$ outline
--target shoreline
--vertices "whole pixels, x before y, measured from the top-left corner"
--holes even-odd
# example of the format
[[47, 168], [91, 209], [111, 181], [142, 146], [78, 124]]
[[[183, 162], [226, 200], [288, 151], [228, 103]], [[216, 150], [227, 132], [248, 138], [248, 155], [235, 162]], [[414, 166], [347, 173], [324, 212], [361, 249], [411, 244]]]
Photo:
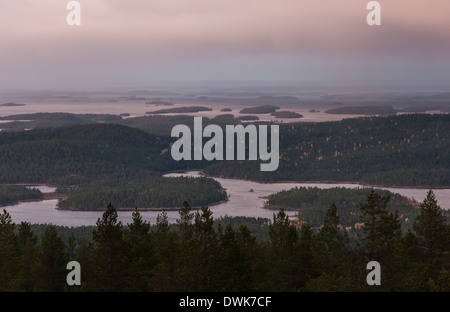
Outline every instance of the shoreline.
[[[207, 175], [203, 172], [198, 171], [200, 175], [210, 178], [244, 181], [262, 184], [278, 184], [276, 183], [283, 184], [281, 183], [290, 184], [304, 184], [302, 183], [309, 184], [348, 184], [359, 185], [367, 187], [387, 188], [408, 189], [426, 190], [435, 189], [450, 189], [450, 186], [433, 186], [435, 187], [427, 186], [415, 186], [399, 185], [391, 186], [372, 184], [350, 181], [328, 181], [330, 180], [324, 181], [295, 181], [291, 180], [283, 181], [276, 181], [264, 182], [256, 180], [245, 179], [220, 176], [215, 176]], [[187, 172], [194, 171], [196, 170], [190, 170]]]
[[[178, 211], [183, 207], [167, 207], [163, 208], [159, 207], [156, 207], [152, 208], [137, 208], [138, 211]], [[82, 209], [64, 208], [60, 208], [56, 207], [55, 209], [57, 210], [64, 211], [104, 211], [107, 209]], [[223, 200], [218, 202], [217, 202], [207, 205], [203, 205], [203, 207], [209, 207], [219, 205], [228, 202], [228, 200]], [[123, 207], [121, 208], [116, 208], [117, 211], [134, 211], [137, 209], [135, 208], [127, 208]], [[202, 209], [202, 206], [190, 206], [191, 210], [197, 211]]]

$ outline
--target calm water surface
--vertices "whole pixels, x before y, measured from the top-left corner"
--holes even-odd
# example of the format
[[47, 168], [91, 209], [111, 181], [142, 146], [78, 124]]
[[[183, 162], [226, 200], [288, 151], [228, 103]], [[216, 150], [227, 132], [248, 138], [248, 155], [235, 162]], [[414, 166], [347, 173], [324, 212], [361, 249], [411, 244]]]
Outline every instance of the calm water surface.
[[[363, 186], [356, 184], [336, 184], [314, 183], [275, 183], [263, 184], [255, 182], [230, 179], [216, 178], [228, 192], [230, 198], [228, 202], [210, 207], [214, 217], [227, 216], [240, 216], [272, 218], [275, 211], [262, 208], [265, 200], [261, 197], [297, 186], [326, 188], [339, 187], [357, 188]], [[11, 215], [13, 222], [18, 223], [25, 221], [33, 223], [51, 223], [57, 225], [71, 226], [94, 225], [99, 217], [100, 219], [103, 212], [99, 211], [67, 211], [55, 209], [57, 204], [57, 200], [46, 200], [35, 202], [25, 202], [12, 206], [4, 207]], [[428, 189], [386, 188], [381, 188], [421, 201], [425, 198]], [[434, 191], [439, 205], [444, 209], [450, 209], [450, 189], [437, 189], [432, 191]], [[158, 211], [142, 211], [141, 214], [144, 220], [148, 221], [152, 224], [156, 224], [156, 217], [162, 212]], [[119, 221], [125, 224], [132, 222], [132, 211], [118, 211]], [[190, 172], [169, 174], [165, 176], [200, 176], [200, 172], [196, 171]], [[174, 223], [179, 216], [178, 211], [167, 211], [169, 222]], [[36, 186], [44, 192], [53, 192], [54, 188], [42, 186]]]

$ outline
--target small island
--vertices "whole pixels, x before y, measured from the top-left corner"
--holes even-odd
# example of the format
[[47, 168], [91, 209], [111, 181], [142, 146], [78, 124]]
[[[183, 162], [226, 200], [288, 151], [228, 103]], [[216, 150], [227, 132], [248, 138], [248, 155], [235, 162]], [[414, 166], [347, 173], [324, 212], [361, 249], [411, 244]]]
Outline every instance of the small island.
[[4, 106], [8, 107], [15, 106], [25, 106], [26, 104], [19, 103], [7, 102], [9, 103], [4, 103], [0, 104], [0, 106]]
[[258, 100], [279, 100], [290, 101], [294, 101], [298, 100], [298, 98], [293, 96], [275, 96], [265, 95], [267, 96], [262, 96], [258, 97]]
[[274, 112], [279, 109], [280, 109], [280, 107], [272, 105], [260, 105], [262, 106], [257, 106], [253, 107], [245, 108], [240, 111], [241, 114], [269, 114]]
[[245, 116], [238, 116], [237, 119], [243, 121], [252, 121], [259, 120], [259, 117], [257, 116], [247, 115], [243, 115]]
[[174, 104], [173, 102], [169, 102], [160, 100], [154, 100], [146, 102], [146, 104], [158, 106], [173, 106]]
[[203, 111], [212, 111], [212, 109], [207, 107], [201, 106], [192, 106], [190, 107], [179, 107], [167, 109], [164, 109], [151, 112], [147, 112], [147, 114], [158, 114], [177, 113], [195, 113]]
[[271, 114], [271, 115], [276, 117], [277, 118], [287, 118], [285, 119], [294, 118], [303, 118], [303, 115], [300, 114], [295, 112], [289, 111], [277, 111], [272, 113]]
[[330, 109], [325, 111], [325, 113], [332, 114], [346, 114], [367, 115], [390, 115], [395, 114], [398, 112], [392, 106], [386, 105], [382, 105], [380, 106], [348, 106]]
[[[295, 187], [289, 190], [284, 190], [267, 196], [264, 208], [278, 210], [282, 208], [288, 211], [295, 211], [301, 219], [306, 221], [313, 226], [320, 226], [327, 209], [333, 201], [336, 204], [341, 223], [345, 227], [358, 225], [359, 219], [357, 212], [360, 208], [360, 204], [365, 201], [372, 188], [353, 188], [335, 187], [327, 189], [321, 189], [317, 187]], [[389, 210], [398, 210], [402, 217], [402, 220], [408, 219], [414, 219], [417, 213], [418, 203], [413, 200], [399, 194], [385, 190], [377, 189], [375, 191], [382, 196], [389, 196], [390, 200], [387, 206]]]

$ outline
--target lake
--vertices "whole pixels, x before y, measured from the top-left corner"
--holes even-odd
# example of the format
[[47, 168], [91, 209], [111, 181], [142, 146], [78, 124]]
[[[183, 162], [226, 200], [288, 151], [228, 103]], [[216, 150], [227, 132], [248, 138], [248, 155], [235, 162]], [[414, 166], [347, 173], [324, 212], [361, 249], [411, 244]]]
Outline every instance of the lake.
[[[227, 191], [230, 196], [229, 201], [218, 205], [210, 206], [214, 218], [222, 216], [243, 216], [254, 217], [273, 218], [273, 214], [278, 211], [263, 209], [264, 201], [263, 197], [283, 190], [287, 190], [296, 187], [312, 187], [325, 188], [340, 187], [355, 188], [364, 186], [356, 184], [340, 183], [333, 184], [323, 183], [259, 183], [250, 181], [231, 179], [215, 178]], [[104, 213], [100, 211], [68, 211], [55, 209], [58, 201], [54, 199], [50, 200], [31, 202], [23, 202], [13, 206], [1, 207], [8, 211], [11, 215], [13, 222], [18, 223], [22, 221], [41, 224], [51, 223], [55, 225], [71, 226], [94, 225], [99, 217]], [[384, 189], [421, 201], [425, 198], [428, 189], [388, 188], [383, 188], [379, 187], [379, 189]], [[434, 192], [440, 206], [444, 209], [450, 209], [450, 189], [435, 189]], [[144, 220], [148, 221], [152, 224], [156, 224], [156, 218], [162, 211], [142, 211], [141, 214]], [[120, 221], [125, 224], [132, 222], [132, 211], [119, 211], [118, 216]], [[165, 176], [200, 176], [200, 171], [191, 171], [183, 173], [174, 173], [168, 174]], [[170, 223], [175, 223], [179, 216], [177, 211], [167, 211], [168, 218]], [[43, 186], [35, 186], [45, 192], [53, 192], [54, 188]]]

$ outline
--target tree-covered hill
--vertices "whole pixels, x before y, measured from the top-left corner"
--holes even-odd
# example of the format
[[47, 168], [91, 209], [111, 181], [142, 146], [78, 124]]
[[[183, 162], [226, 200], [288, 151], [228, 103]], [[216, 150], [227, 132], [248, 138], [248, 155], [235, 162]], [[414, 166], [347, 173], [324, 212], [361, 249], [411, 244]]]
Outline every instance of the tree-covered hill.
[[0, 132], [0, 183], [45, 183], [69, 185], [96, 179], [104, 175], [119, 175], [127, 173], [132, 174], [136, 168], [156, 172], [167, 169], [167, 157], [160, 154], [169, 144], [168, 139], [146, 133], [140, 130], [111, 124], [89, 124], [49, 129], [39, 129], [31, 131], [11, 132]]
[[[419, 187], [450, 187], [450, 114], [407, 114], [397, 116], [353, 118], [335, 122], [301, 122], [280, 124], [280, 166], [275, 172], [261, 172], [258, 161], [184, 161], [176, 162], [171, 159], [168, 147], [176, 140], [169, 136], [174, 125], [183, 124], [193, 129], [193, 117], [184, 115], [170, 116], [147, 116], [123, 119], [119, 116], [110, 122], [128, 127], [143, 130], [135, 135], [128, 129], [128, 137], [118, 131], [111, 131], [110, 139], [115, 138], [113, 142], [98, 145], [94, 142], [103, 138], [93, 136], [89, 141], [93, 146], [88, 149], [76, 146], [78, 137], [73, 133], [67, 133], [72, 139], [64, 141], [61, 137], [52, 139], [53, 143], [45, 142], [45, 135], [53, 135], [49, 129], [37, 129], [27, 134], [19, 132], [16, 137], [5, 134], [0, 137], [0, 148], [7, 139], [23, 138], [44, 134], [42, 142], [26, 143], [11, 144], [9, 153], [22, 157], [33, 153], [37, 149], [47, 150], [54, 148], [48, 155], [56, 155], [50, 171], [59, 170], [58, 154], [65, 150], [70, 150], [73, 155], [82, 160], [88, 155], [95, 154], [94, 159], [87, 159], [96, 170], [89, 171], [99, 173], [102, 166], [96, 167], [98, 157], [114, 158], [114, 170], [118, 172], [131, 168], [139, 158], [139, 167], [160, 172], [190, 168], [204, 169], [208, 175], [254, 180], [262, 182], [279, 181], [308, 181], [337, 182], [346, 181], [372, 185]], [[226, 125], [235, 125], [242, 122], [230, 115], [222, 115], [215, 118], [203, 118], [203, 126], [210, 124], [219, 125], [224, 131]], [[41, 125], [47, 120], [48, 127], [58, 127], [57, 116], [33, 114], [33, 118]], [[52, 176], [65, 177], [72, 175], [65, 183], [78, 179], [81, 174], [62, 171]], [[142, 162], [143, 152], [146, 148], [158, 161]], [[79, 122], [86, 122], [87, 115], [77, 115], [66, 118]], [[26, 162], [12, 165], [20, 172], [26, 172]], [[91, 126], [103, 127], [98, 122], [99, 115], [94, 119], [91, 115]], [[73, 161], [73, 171], [77, 172], [81, 164]], [[40, 165], [44, 175], [50, 165]], [[138, 145], [139, 140], [152, 143]], [[56, 140], [60, 140], [61, 146], [55, 146]], [[69, 130], [60, 130], [53, 133], [62, 133]], [[16, 175], [10, 170], [5, 170], [9, 174]], [[254, 125], [263, 124], [259, 120]], [[32, 170], [27, 173], [33, 177]], [[113, 127], [105, 124], [104, 127]]]
[[88, 124], [64, 127], [15, 132], [0, 132], [0, 183], [6, 184], [23, 183], [43, 183], [62, 186], [74, 186], [73, 190], [69, 191], [69, 198], [61, 203], [61, 208], [70, 209], [97, 209], [105, 206], [105, 202], [114, 199], [120, 207], [132, 208], [137, 207], [179, 207], [186, 198], [196, 205], [206, 205], [227, 199], [226, 194], [218, 183], [211, 179], [202, 179], [162, 178], [161, 174], [168, 171], [188, 168], [189, 163], [172, 161], [169, 150], [170, 142], [168, 137], [157, 136], [135, 128], [112, 124]]
[[280, 161], [278, 170], [271, 172], [261, 172], [258, 163], [254, 161], [226, 161], [214, 163], [205, 170], [208, 175], [255, 180], [263, 182], [274, 181], [310, 181], [333, 182], [349, 181], [372, 185], [422, 187], [450, 187], [450, 114], [410, 114], [397, 116], [356, 118], [346, 119], [338, 122], [300, 123], [280, 124]]
[[110, 114], [82, 114], [64, 113], [40, 113], [20, 114], [0, 117], [0, 120], [9, 121], [0, 124], [0, 128], [4, 130], [17, 130], [62, 127], [83, 124], [95, 123], [116, 122], [122, 119], [121, 116]]

